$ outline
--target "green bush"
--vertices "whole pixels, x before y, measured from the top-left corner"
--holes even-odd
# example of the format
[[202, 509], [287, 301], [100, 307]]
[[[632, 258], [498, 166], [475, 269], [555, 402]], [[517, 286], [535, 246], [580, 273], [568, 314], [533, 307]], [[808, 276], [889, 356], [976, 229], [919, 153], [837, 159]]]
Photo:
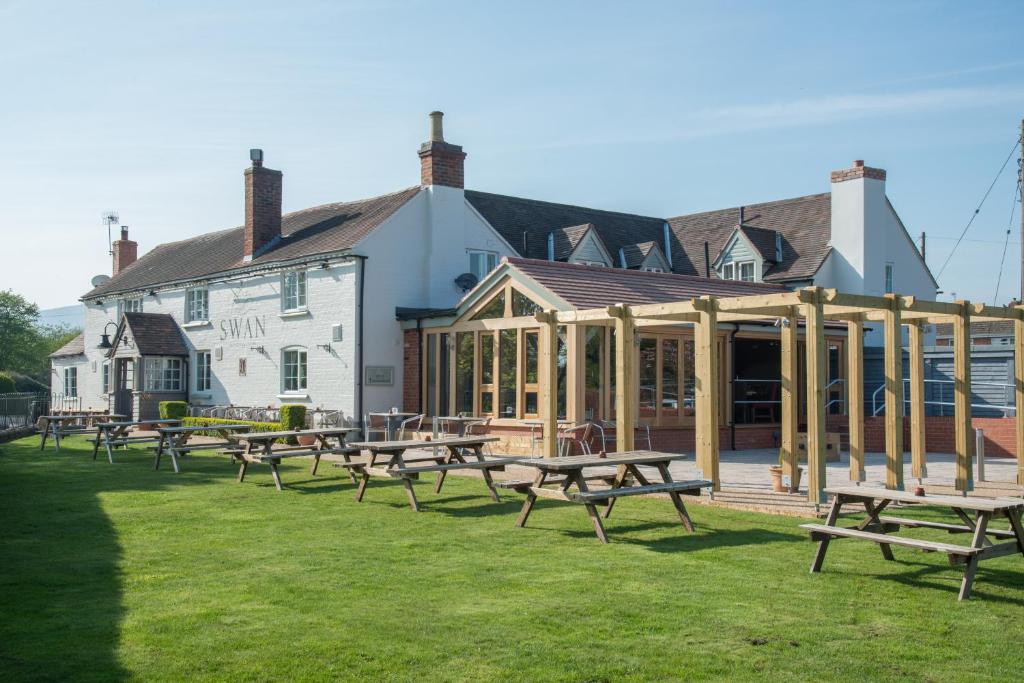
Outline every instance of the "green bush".
[[284, 430], [302, 430], [305, 426], [306, 407], [303, 405], [289, 404], [281, 405], [280, 412], [280, 422]]
[[[284, 428], [282, 424], [278, 422], [262, 422], [230, 419], [202, 417], [184, 417], [182, 420], [182, 426], [204, 426], [221, 424], [234, 425], [246, 425], [250, 427], [250, 431], [257, 432], [265, 432], [282, 431]], [[220, 435], [213, 431], [201, 431], [195, 433], [201, 435], [218, 437]]]
[[7, 372], [0, 372], [0, 394], [11, 393], [16, 392], [16, 384], [13, 378]]
[[160, 419], [182, 419], [187, 416], [188, 406], [187, 402], [183, 401], [161, 401], [158, 406]]

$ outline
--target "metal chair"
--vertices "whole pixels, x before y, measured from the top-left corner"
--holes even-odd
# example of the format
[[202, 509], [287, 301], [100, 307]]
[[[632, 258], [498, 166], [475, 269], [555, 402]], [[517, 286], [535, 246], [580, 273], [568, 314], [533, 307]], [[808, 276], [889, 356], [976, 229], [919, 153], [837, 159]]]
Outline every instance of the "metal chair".
[[572, 454], [571, 451], [574, 444], [578, 447], [580, 454], [589, 455], [591, 452], [589, 442], [593, 426], [592, 423], [583, 423], [583, 424], [561, 429], [557, 432], [558, 446], [558, 452], [560, 456], [567, 456]]
[[[491, 417], [483, 418], [476, 421], [469, 422], [464, 425], [463, 434], [467, 436], [482, 436], [488, 434]], [[489, 443], [485, 443], [482, 449], [485, 455], [492, 456], [493, 454]]]
[[406, 430], [408, 429], [413, 432], [418, 432], [420, 430], [424, 414], [419, 414], [402, 421], [399, 426], [398, 433], [398, 440], [406, 440]]
[[[366, 441], [386, 441], [388, 434], [388, 427], [386, 414], [380, 413], [368, 413], [364, 415], [363, 427], [364, 437]], [[380, 438], [374, 440], [373, 435], [379, 435]]]
[[[614, 430], [616, 427], [616, 422], [609, 420], [603, 420], [598, 423], [594, 423], [600, 436], [601, 446], [603, 450], [607, 450], [610, 443], [613, 447], [616, 443], [616, 437], [613, 435], [608, 435], [606, 430]], [[652, 446], [650, 425], [645, 423], [639, 423], [634, 426], [634, 446], [639, 441], [646, 441], [646, 450], [652, 450]]]

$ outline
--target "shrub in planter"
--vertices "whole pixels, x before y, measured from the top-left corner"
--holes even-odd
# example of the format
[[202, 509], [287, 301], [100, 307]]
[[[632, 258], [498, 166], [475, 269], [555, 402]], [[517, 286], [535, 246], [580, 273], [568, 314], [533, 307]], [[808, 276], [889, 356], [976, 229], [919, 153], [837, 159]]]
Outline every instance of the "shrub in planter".
[[183, 401], [161, 401], [158, 405], [160, 419], [174, 419], [181, 420], [187, 416], [188, 408], [187, 402]]
[[[246, 425], [250, 427], [250, 431], [255, 432], [261, 432], [282, 431], [283, 427], [281, 423], [277, 422], [261, 422], [220, 418], [198, 417], [186, 417], [182, 419], [182, 426], [208, 426], [220, 424], [225, 425]], [[211, 430], [210, 432], [201, 431], [195, 433], [199, 435], [218, 437], [217, 433]]]
[[[305, 426], [306, 407], [304, 405], [290, 404], [283, 404], [280, 409], [280, 418], [283, 429], [288, 430], [302, 430]], [[308, 446], [315, 443], [315, 438], [311, 436], [303, 436], [296, 439], [300, 445]]]

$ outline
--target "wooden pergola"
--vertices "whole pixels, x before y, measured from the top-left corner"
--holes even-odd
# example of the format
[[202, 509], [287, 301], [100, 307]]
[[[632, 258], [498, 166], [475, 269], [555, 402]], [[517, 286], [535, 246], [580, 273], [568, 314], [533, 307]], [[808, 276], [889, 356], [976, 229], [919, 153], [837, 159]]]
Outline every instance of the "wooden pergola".
[[633, 349], [637, 329], [681, 321], [695, 325], [696, 433], [696, 461], [704, 477], [713, 481], [715, 491], [720, 490], [719, 461], [719, 368], [716, 335], [718, 322], [778, 319], [781, 325], [781, 457], [785, 473], [796, 482], [798, 413], [797, 328], [802, 319], [805, 328], [808, 497], [815, 504], [824, 502], [825, 476], [826, 369], [825, 320], [843, 322], [848, 326], [848, 399], [851, 481], [864, 481], [863, 335], [865, 323], [881, 323], [884, 331], [886, 486], [891, 489], [904, 488], [904, 396], [902, 326], [909, 328], [910, 434], [913, 478], [926, 478], [924, 364], [922, 324], [953, 323], [956, 489], [964, 494], [973, 488], [972, 471], [973, 444], [970, 392], [970, 325], [973, 320], [1014, 320], [1017, 483], [1024, 486], [1024, 309], [972, 304], [966, 301], [937, 302], [890, 294], [881, 297], [849, 294], [812, 286], [794, 292], [726, 298], [704, 297], [669, 303], [612, 306], [580, 311], [544, 311], [535, 316], [540, 325], [540, 413], [544, 426], [544, 456], [553, 458], [557, 452], [556, 358], [558, 324], [613, 324], [617, 338], [615, 360], [618, 389], [615, 394], [617, 451], [634, 449], [636, 373]]

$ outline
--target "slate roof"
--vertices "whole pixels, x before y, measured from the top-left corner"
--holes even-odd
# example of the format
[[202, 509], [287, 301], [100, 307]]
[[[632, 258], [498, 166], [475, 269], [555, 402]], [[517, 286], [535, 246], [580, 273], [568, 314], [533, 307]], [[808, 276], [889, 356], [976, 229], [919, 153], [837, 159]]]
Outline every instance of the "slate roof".
[[592, 223], [587, 223], [580, 225], [567, 227], [557, 228], [551, 231], [553, 238], [554, 256], [555, 260], [564, 260], [568, 259], [585, 235], [594, 227]]
[[189, 352], [182, 336], [181, 331], [173, 317], [169, 314], [143, 313], [132, 312], [124, 314], [123, 325], [119, 329], [114, 342], [114, 348], [120, 343], [126, 328], [130, 335], [131, 341], [139, 355], [180, 356], [188, 356]]
[[[831, 193], [819, 194], [744, 206], [744, 232], [761, 252], [767, 247], [766, 239], [772, 230], [782, 234], [782, 261], [767, 269], [764, 278], [766, 282], [810, 279], [818, 270], [832, 248], [828, 245], [831, 235]], [[701, 275], [705, 274], [704, 241], [708, 242], [710, 255], [719, 254], [737, 226], [739, 207], [674, 217], [668, 220], [671, 230], [683, 247], [678, 252], [673, 246], [673, 271], [679, 273]], [[774, 234], [767, 252], [774, 261]]]
[[83, 355], [85, 351], [84, 333], [80, 333], [60, 348], [50, 354], [50, 357], [62, 357], [79, 355]]
[[789, 290], [780, 285], [754, 283], [681, 275], [589, 266], [534, 259], [508, 258], [508, 264], [534, 280], [577, 309], [595, 308], [620, 303], [630, 304], [659, 303], [683, 300], [704, 295], [731, 296], [784, 292]]
[[243, 262], [244, 226], [206, 234], [186, 240], [159, 245], [107, 282], [93, 289], [84, 298], [144, 288], [181, 280], [200, 278], [244, 267], [292, 260], [350, 249], [421, 190], [418, 186], [378, 197], [352, 202], [326, 204], [286, 214], [282, 217], [282, 239], [250, 262]]
[[[988, 321], [974, 321], [970, 323], [970, 331], [971, 337], [986, 337], [990, 336], [999, 337], [1014, 337], [1014, 322], [1011, 320], [990, 320]], [[938, 323], [936, 326], [936, 335], [939, 337], [951, 337], [953, 333], [953, 327], [952, 323]]]
[[[651, 241], [648, 241], [637, 244], [623, 246], [621, 251], [626, 263], [626, 267], [631, 269], [640, 267], [643, 262], [653, 249], [657, 249], [661, 252], [661, 249], [657, 242]], [[616, 263], [617, 266], [622, 264]]]
[[776, 259], [776, 236], [781, 233], [773, 229], [760, 228], [744, 224], [739, 229], [765, 261], [774, 263]]

